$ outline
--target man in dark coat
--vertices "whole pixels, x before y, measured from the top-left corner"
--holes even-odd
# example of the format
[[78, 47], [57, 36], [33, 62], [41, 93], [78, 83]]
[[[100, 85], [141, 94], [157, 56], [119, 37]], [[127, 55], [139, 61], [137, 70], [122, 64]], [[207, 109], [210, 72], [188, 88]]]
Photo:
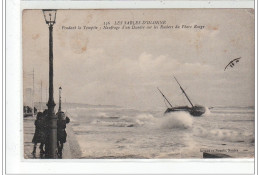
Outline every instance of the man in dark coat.
[[58, 157], [61, 158], [62, 158], [62, 153], [63, 145], [66, 141], [67, 134], [65, 128], [66, 128], [66, 124], [70, 122], [70, 121], [69, 117], [66, 116], [64, 112], [61, 111], [56, 114], [57, 116], [58, 114], [57, 127], [57, 138], [58, 144], [57, 142], [58, 150]]

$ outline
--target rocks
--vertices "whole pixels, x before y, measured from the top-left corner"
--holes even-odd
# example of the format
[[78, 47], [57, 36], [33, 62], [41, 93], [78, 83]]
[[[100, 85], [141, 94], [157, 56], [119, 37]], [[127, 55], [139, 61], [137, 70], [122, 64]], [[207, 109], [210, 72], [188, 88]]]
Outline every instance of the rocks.
[[203, 158], [232, 158], [232, 157], [226, 154], [218, 153], [207, 153], [203, 152]]

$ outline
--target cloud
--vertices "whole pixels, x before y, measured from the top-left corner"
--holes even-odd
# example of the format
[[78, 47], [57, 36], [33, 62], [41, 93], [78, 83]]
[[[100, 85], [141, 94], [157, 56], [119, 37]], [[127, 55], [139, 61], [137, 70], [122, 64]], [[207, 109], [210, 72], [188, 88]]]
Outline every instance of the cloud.
[[[54, 28], [54, 79], [55, 99], [57, 99], [59, 85], [63, 87], [63, 94], [67, 101], [96, 104], [112, 104], [130, 106], [165, 106], [156, 88], [159, 87], [176, 104], [181, 102], [183, 97], [180, 90], [173, 77], [174, 74], [186, 90], [192, 100], [201, 104], [239, 104], [243, 103], [252, 104], [254, 95], [254, 38], [253, 31], [254, 20], [243, 9], [239, 10], [223, 9], [219, 14], [219, 10], [209, 9], [202, 10], [188, 9], [186, 10], [148, 10], [144, 12], [139, 10], [131, 11], [124, 11], [123, 17], [119, 15], [122, 11], [112, 10], [60, 10]], [[23, 68], [25, 72], [30, 72], [35, 69], [37, 88], [41, 79], [44, 87], [48, 87], [48, 30], [40, 10], [28, 10], [23, 15]], [[102, 25], [103, 21], [117, 18], [121, 20], [132, 20], [133, 16], [136, 20], [145, 18], [149, 19], [156, 17], [166, 19], [168, 25], [182, 24], [191, 25], [205, 25], [205, 29], [153, 30], [148, 31], [138, 30], [103, 31], [71, 30], [62, 30], [62, 25], [69, 26], [86, 25], [90, 26]], [[225, 72], [224, 67], [232, 58], [243, 57], [239, 65]], [[24, 88], [32, 86], [31, 80], [27, 77], [24, 83]]]

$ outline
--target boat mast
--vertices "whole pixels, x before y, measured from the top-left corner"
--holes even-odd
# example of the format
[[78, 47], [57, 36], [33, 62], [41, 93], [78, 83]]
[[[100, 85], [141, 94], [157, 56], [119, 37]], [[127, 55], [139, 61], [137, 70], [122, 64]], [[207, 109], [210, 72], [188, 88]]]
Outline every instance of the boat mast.
[[41, 97], [40, 106], [40, 110], [43, 111], [42, 108], [42, 79], [41, 82]]
[[60, 114], [61, 110], [61, 92], [62, 88], [60, 86], [59, 88], [59, 107], [58, 111]]
[[46, 89], [45, 100], [47, 104], [47, 87], [46, 85]]
[[180, 88], [185, 95], [192, 107], [193, 107], [193, 105], [186, 93], [178, 81], [175, 76], [174, 77], [176, 81], [179, 85]]
[[33, 69], [33, 88], [32, 97], [33, 95], [32, 100], [32, 115], [34, 118], [34, 67]]
[[158, 87], [157, 88], [161, 94], [172, 108], [173, 108], [173, 107], [166, 97], [165, 96], [160, 90]]

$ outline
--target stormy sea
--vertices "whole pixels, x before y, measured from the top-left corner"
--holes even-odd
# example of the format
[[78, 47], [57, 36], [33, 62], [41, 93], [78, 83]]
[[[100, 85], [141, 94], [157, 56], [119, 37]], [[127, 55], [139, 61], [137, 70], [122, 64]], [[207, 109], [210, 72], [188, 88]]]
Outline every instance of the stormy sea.
[[207, 109], [206, 113], [200, 117], [194, 117], [185, 112], [177, 112], [164, 114], [165, 108], [139, 110], [141, 109], [136, 109], [112, 106], [84, 106], [72, 107], [65, 110], [71, 119], [71, 125], [79, 143], [81, 150], [83, 159], [160, 159], [203, 158], [203, 152], [226, 154], [233, 158], [254, 158], [254, 128], [255, 124], [254, 119], [254, 107], [215, 107], [212, 109]]

